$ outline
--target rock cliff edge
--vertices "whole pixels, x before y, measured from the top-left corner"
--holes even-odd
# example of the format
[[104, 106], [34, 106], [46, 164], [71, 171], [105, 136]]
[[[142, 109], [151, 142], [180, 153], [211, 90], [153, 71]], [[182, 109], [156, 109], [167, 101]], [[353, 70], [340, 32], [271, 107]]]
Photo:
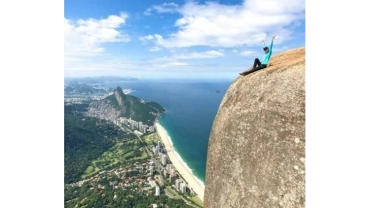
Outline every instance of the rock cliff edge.
[[270, 60], [271, 66], [246, 76], [239, 76], [231, 85], [225, 94], [214, 121], [209, 141], [206, 172], [206, 183], [204, 201], [205, 208], [299, 208], [305, 207], [305, 47], [289, 50], [272, 56]]

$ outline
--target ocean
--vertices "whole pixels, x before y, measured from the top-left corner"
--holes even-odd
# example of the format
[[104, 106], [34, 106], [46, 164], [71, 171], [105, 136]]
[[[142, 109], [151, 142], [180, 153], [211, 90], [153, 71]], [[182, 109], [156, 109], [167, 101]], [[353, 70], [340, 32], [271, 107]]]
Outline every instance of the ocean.
[[132, 89], [131, 95], [150, 101], [155, 101], [167, 109], [167, 113], [163, 114], [159, 120], [159, 122], [166, 130], [172, 141], [174, 148], [183, 161], [192, 171], [195, 176], [204, 184], [205, 180], [206, 163], [207, 157], [208, 141], [213, 122], [222, 99], [226, 91], [233, 80], [209, 80], [205, 81], [199, 80], [144, 80], [139, 81], [108, 83], [104, 84], [101, 88], [115, 88], [119, 86], [123, 89]]

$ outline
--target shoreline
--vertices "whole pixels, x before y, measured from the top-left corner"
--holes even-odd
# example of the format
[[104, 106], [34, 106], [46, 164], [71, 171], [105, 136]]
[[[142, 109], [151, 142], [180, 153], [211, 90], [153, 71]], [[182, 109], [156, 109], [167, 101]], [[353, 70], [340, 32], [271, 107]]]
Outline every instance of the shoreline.
[[205, 187], [201, 180], [196, 177], [192, 172], [185, 162], [185, 161], [182, 160], [180, 155], [174, 150], [172, 142], [165, 129], [158, 123], [160, 122], [155, 122], [155, 126], [157, 131], [157, 134], [164, 145], [168, 156], [171, 161], [171, 162], [175, 168], [181, 176], [186, 182], [188, 186], [188, 187], [192, 188], [194, 192], [195, 192], [202, 202], [203, 202], [204, 192]]

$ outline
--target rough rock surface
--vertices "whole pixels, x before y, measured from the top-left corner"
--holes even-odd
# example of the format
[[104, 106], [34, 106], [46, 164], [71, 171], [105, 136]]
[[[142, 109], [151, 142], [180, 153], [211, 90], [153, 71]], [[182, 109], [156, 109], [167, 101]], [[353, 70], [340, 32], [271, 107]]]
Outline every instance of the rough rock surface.
[[287, 51], [272, 56], [270, 60], [271, 66], [246, 76], [239, 76], [231, 85], [227, 91], [221, 103], [213, 124], [209, 142], [206, 173], [206, 183], [204, 201], [205, 208], [296, 208], [305, 207], [305, 47]]

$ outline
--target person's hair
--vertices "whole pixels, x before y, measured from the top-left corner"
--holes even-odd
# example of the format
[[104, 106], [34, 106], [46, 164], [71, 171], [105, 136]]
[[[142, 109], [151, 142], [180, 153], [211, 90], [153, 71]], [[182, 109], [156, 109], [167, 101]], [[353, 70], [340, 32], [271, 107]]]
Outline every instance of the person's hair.
[[264, 47], [263, 50], [269, 49], [268, 48], [268, 47]]

